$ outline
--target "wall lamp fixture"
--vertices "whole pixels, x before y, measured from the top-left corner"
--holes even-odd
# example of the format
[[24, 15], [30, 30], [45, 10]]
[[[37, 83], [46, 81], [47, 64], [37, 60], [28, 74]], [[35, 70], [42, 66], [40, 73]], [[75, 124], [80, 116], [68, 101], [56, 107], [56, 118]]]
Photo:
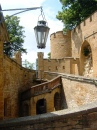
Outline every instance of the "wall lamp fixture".
[[[44, 15], [42, 7], [38, 7], [26, 8], [10, 9], [8, 9], [2, 10], [1, 5], [0, 8], [0, 25], [4, 20], [3, 13], [1, 12], [6, 11], [16, 11], [16, 10], [20, 11], [10, 16], [11, 17], [18, 14], [29, 11], [39, 9], [41, 9], [41, 13], [38, 18], [37, 26], [34, 27], [35, 37], [36, 35], [37, 48], [40, 49], [44, 49], [46, 46], [47, 38], [49, 33], [50, 27], [49, 29], [48, 24], [45, 18], [45, 15]], [[40, 16], [42, 16], [42, 20], [39, 20]]]

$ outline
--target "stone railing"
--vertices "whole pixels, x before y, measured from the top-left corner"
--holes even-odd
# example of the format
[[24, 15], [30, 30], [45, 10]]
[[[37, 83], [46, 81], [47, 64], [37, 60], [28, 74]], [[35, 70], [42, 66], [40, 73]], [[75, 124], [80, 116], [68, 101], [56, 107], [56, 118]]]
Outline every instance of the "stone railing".
[[58, 130], [76, 130], [87, 130], [85, 129], [92, 130], [97, 130], [97, 102], [92, 103], [87, 105], [84, 105], [80, 107], [70, 109], [62, 110], [54, 112], [43, 114], [42, 114], [35, 116], [23, 117], [9, 120], [1, 121], [0, 124], [0, 130], [32, 130], [53, 130], [51, 129]]
[[22, 101], [32, 97], [43, 93], [52, 91], [53, 89], [61, 85], [61, 78], [59, 75], [56, 79], [55, 77], [53, 80], [37, 85], [33, 86], [27, 90], [21, 93], [21, 99]]
[[51, 78], [59, 76], [63, 78], [68, 79], [75, 81], [83, 82], [91, 84], [95, 84], [93, 85], [97, 86], [97, 78], [93, 78], [81, 76], [71, 74], [67, 74], [54, 72], [45, 71], [44, 73], [47, 75], [50, 75], [50, 77], [53, 77]]

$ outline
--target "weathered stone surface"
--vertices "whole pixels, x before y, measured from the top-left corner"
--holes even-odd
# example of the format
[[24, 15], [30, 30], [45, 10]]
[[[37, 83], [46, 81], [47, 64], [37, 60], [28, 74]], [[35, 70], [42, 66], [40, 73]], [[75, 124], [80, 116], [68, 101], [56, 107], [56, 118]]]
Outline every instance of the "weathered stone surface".
[[[55, 112], [45, 114], [34, 116], [25, 117], [9, 120], [1, 121], [0, 124], [0, 129], [2, 130], [6, 130], [6, 129], [10, 130], [14, 129], [15, 130], [21, 130], [19, 129], [28, 130], [60, 130], [96, 130], [97, 128], [97, 119], [93, 118], [97, 113], [97, 102], [86, 105], [84, 105], [81, 107], [65, 110], [63, 110]], [[87, 120], [86, 118], [87, 116]]]

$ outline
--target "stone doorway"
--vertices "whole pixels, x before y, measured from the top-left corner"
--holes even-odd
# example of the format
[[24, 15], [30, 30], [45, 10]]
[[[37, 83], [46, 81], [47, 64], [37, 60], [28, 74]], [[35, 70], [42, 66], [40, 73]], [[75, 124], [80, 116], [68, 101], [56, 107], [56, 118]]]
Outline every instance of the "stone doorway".
[[43, 99], [38, 100], [36, 104], [36, 114], [42, 114], [47, 112], [46, 107], [46, 99], [43, 98]]
[[60, 95], [57, 91], [54, 96], [54, 107], [56, 111], [61, 109], [61, 108]]

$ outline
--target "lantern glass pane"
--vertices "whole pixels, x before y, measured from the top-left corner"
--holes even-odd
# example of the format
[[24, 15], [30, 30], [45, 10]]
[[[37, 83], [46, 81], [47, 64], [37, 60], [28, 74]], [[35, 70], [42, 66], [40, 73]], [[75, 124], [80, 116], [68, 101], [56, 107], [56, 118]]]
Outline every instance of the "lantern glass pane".
[[38, 48], [45, 48], [46, 43], [49, 31], [49, 28], [47, 27], [42, 26], [38, 26], [34, 28], [37, 42], [38, 46], [37, 44]]

